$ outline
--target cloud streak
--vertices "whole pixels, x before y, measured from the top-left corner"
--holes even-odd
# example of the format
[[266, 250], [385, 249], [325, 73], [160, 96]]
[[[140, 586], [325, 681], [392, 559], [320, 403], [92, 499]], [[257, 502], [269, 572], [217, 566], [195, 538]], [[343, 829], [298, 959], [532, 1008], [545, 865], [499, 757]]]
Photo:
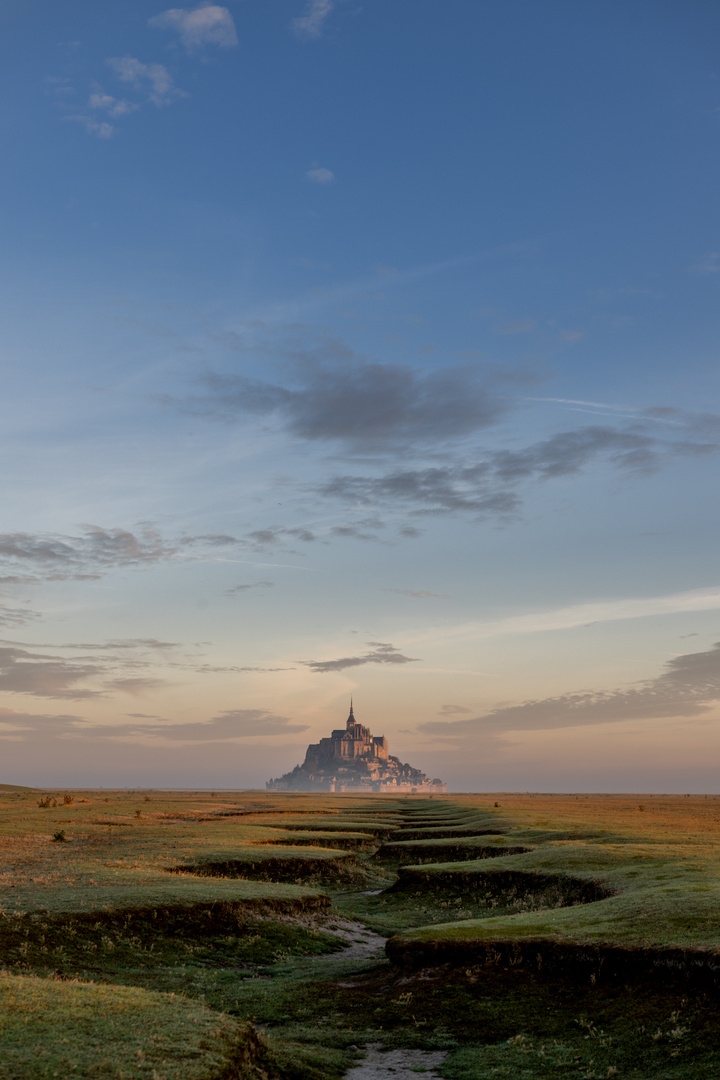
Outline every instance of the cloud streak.
[[397, 470], [378, 476], [347, 474], [330, 478], [316, 489], [322, 496], [364, 506], [383, 504], [406, 505], [415, 513], [466, 512], [481, 516], [510, 516], [519, 510], [521, 498], [513, 489], [523, 483], [538, 483], [579, 474], [596, 462], [604, 461], [623, 471], [653, 471], [671, 457], [698, 457], [716, 453], [720, 448], [715, 441], [664, 440], [648, 434], [605, 426], [591, 426], [558, 434], [517, 451], [504, 450], [489, 452], [475, 462]]
[[79, 700], [100, 697], [101, 691], [86, 688], [77, 685], [85, 680], [102, 674], [102, 667], [96, 664], [55, 658], [16, 648], [0, 648], [0, 691], [58, 699]]
[[695, 717], [707, 714], [720, 698], [720, 641], [708, 651], [681, 655], [666, 662], [664, 674], [634, 687], [607, 692], [585, 692], [538, 700], [530, 700], [516, 706], [508, 706], [495, 709], [481, 716], [455, 721], [433, 721], [419, 725], [418, 730], [426, 734], [459, 737], [496, 735], [513, 731], [546, 730], [639, 720], [648, 720], [675, 717]]
[[135, 533], [119, 528], [104, 528], [93, 525], [85, 525], [81, 536], [74, 536], [17, 532], [0, 534], [0, 565], [9, 570], [11, 576], [20, 577], [24, 580], [64, 580], [70, 578], [80, 580], [97, 577], [113, 568], [147, 566], [172, 558], [178, 547], [167, 545], [154, 529], [146, 527]]
[[148, 719], [147, 723], [130, 723], [111, 725], [97, 725], [79, 716], [64, 714], [35, 714], [0, 708], [0, 738], [9, 738], [15, 741], [49, 737], [115, 740], [143, 745], [158, 745], [163, 746], [232, 743], [251, 737], [268, 737], [302, 733], [308, 729], [308, 725], [293, 723], [289, 718], [261, 709], [240, 709], [226, 710], [206, 721], [181, 723], [156, 717], [146, 717], [142, 714], [132, 714], [139, 719]]
[[397, 665], [418, 662], [418, 658], [406, 657], [390, 643], [368, 642], [371, 651], [361, 655], [322, 661], [297, 661], [312, 670], [321, 673], [326, 673], [339, 671], [368, 664], [392, 664]]
[[594, 600], [564, 607], [524, 613], [488, 622], [474, 622], [446, 632], [446, 636], [482, 640], [502, 635], [550, 632], [614, 621], [658, 616], [678, 613], [720, 610], [720, 586], [652, 597], [633, 597], [609, 600]]

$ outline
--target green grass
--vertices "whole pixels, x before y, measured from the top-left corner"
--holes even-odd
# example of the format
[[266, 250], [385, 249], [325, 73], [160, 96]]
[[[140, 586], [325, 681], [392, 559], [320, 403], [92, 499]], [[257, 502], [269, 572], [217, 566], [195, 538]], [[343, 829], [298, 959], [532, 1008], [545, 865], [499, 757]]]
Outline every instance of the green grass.
[[261, 1075], [256, 1070], [256, 1038], [250, 1027], [185, 998], [156, 994], [134, 987], [105, 986], [34, 978], [0, 975], [0, 1046], [2, 1050], [2, 1080], [44, 1080], [56, 1077], [94, 1077], [115, 1080], [228, 1080]]
[[[674, 947], [711, 959], [720, 952], [720, 799], [639, 797], [511, 796], [392, 798], [250, 792], [40, 792], [0, 789], [0, 956], [3, 984], [13, 1003], [0, 1038], [0, 1076], [20, 1080], [57, 1076], [227, 1080], [264, 1074], [276, 1080], [338, 1080], [355, 1058], [351, 1046], [369, 1041], [450, 1051], [442, 1073], [450, 1080], [548, 1080], [620, 1077], [636, 1080], [691, 1080], [720, 1075], [720, 1039], [714, 986], [684, 981], [669, 969], [648, 973], [647, 957]], [[330, 896], [338, 912], [394, 937], [390, 951], [403, 964], [346, 955], [331, 931]], [[620, 978], [595, 962], [610, 947], [631, 958]], [[394, 852], [389, 860], [372, 855], [380, 840]], [[420, 955], [425, 967], [417, 972], [400, 954]], [[571, 946], [593, 962], [572, 963]], [[254, 1020], [263, 1034], [260, 1042], [247, 1023]], [[51, 841], [62, 830], [68, 843]]]

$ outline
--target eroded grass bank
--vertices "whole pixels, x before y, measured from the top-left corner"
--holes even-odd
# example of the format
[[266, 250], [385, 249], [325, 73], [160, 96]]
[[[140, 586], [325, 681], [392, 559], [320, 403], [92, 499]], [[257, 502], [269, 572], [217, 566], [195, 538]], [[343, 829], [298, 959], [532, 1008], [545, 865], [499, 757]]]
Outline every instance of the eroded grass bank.
[[[244, 793], [34, 792], [0, 791], [0, 961], [4, 1001], [0, 1075], [18, 1080], [57, 1075], [189, 1080], [260, 1077], [299, 1080], [341, 1077], [365, 1043], [447, 1050], [441, 1072], [449, 1080], [626, 1076], [638, 1080], [685, 1080], [720, 1075], [716, 974], [720, 943], [720, 799], [511, 796], [404, 798]], [[362, 924], [389, 938], [386, 959], [379, 940], [362, 934]]]

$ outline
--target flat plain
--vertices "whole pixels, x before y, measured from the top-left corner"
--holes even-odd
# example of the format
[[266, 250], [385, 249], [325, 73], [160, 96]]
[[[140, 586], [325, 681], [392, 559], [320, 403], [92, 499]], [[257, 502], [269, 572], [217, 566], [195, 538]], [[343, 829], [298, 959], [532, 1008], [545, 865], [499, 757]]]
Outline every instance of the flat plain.
[[386, 1075], [379, 1067], [425, 1071], [453, 1080], [629, 1077], [633, 1080], [684, 1080], [720, 1076], [720, 796], [498, 794], [400, 797], [247, 792], [39, 791], [0, 786], [0, 1077], [6, 1080], [43, 1080], [47, 1077], [108, 1077], [120, 1080], [317, 1080], [352, 1075]]

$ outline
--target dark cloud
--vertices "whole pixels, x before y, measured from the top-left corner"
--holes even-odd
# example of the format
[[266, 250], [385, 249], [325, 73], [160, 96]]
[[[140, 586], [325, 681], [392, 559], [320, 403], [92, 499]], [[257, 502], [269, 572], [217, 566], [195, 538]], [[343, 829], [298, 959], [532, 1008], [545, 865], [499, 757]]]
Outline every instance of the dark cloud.
[[441, 705], [439, 712], [442, 715], [470, 714], [472, 710], [466, 707], [450, 704]]
[[657, 468], [670, 456], [697, 456], [717, 452], [718, 443], [664, 440], [652, 435], [604, 426], [590, 427], [561, 433], [517, 451], [504, 450], [487, 453], [481, 460], [440, 466], [398, 470], [379, 476], [342, 475], [325, 482], [318, 490], [321, 495], [363, 505], [386, 504], [409, 506], [417, 513], [471, 512], [479, 516], [510, 516], [520, 508], [520, 497], [511, 489], [527, 481], [543, 482], [555, 478], [577, 474], [595, 462], [605, 460], [617, 468], [627, 470], [651, 470]]
[[446, 736], [491, 736], [510, 731], [529, 730], [543, 730], [591, 725], [630, 720], [646, 720], [670, 717], [694, 717], [706, 714], [720, 698], [720, 641], [707, 651], [679, 656], [666, 663], [664, 673], [658, 677], [630, 688], [607, 692], [588, 692], [564, 695], [554, 698], [527, 701], [519, 705], [499, 708], [480, 716], [451, 722], [433, 721], [418, 725], [421, 732]]
[[361, 527], [354, 525], [346, 526], [335, 526], [330, 529], [330, 534], [337, 537], [357, 539], [367, 541], [379, 541], [381, 538], [375, 533], [365, 531]]
[[336, 660], [320, 661], [299, 661], [299, 662], [317, 672], [325, 673], [368, 664], [403, 664], [418, 661], [418, 658], [412, 658], [405, 656], [389, 643], [367, 642], [372, 651], [359, 656], [341, 658]]
[[520, 500], [516, 494], [505, 491], [488, 491], [492, 481], [485, 465], [474, 465], [402, 470], [379, 477], [356, 476], [348, 475], [335, 477], [321, 485], [317, 492], [323, 496], [363, 505], [382, 504], [407, 507], [415, 512], [468, 511], [481, 515], [508, 516], [519, 510]]
[[[209, 373], [202, 378], [206, 393], [181, 401], [165, 398], [165, 402], [190, 413], [231, 421], [250, 415], [275, 416], [294, 436], [311, 441], [339, 441], [354, 449], [371, 450], [420, 443], [453, 441], [492, 426], [508, 411], [510, 404], [501, 391], [502, 384], [529, 380], [521, 374], [493, 371], [476, 366], [423, 372], [406, 365], [371, 362], [355, 352], [339, 339], [331, 338], [307, 347], [301, 340], [287, 341], [275, 351], [291, 363], [289, 385], [265, 382], [234, 373]], [[234, 344], [241, 352], [249, 347], [243, 341]], [[263, 347], [255, 346], [254, 351], [262, 353]]]
[[262, 551], [269, 547], [273, 547], [282, 544], [288, 540], [298, 540], [303, 543], [313, 543], [317, 538], [312, 532], [304, 528], [295, 527], [291, 528], [280, 526], [272, 526], [267, 528], [251, 531], [240, 541], [243, 545], [248, 546], [258, 551]]

